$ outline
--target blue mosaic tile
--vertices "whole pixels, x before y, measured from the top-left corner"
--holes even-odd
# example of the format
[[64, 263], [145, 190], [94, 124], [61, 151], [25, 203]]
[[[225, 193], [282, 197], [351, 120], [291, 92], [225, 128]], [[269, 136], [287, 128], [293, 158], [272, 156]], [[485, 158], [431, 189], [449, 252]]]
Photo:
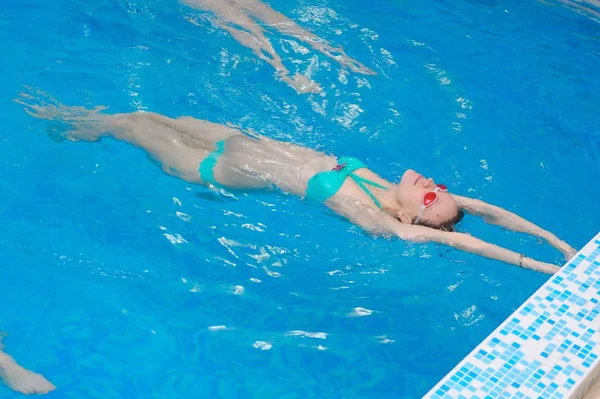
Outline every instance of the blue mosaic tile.
[[600, 332], [596, 327], [600, 323], [600, 233], [550, 279], [431, 390], [424, 398], [430, 399], [463, 398], [493, 399], [504, 398], [529, 399], [547, 399], [570, 398], [579, 382], [598, 369], [600, 362], [596, 353], [600, 352]]

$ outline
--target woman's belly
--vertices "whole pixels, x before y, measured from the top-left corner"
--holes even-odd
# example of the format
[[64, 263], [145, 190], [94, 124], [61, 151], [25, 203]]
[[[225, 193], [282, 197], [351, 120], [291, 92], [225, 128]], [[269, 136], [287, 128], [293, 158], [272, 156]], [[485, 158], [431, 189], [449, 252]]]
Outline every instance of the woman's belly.
[[264, 138], [255, 139], [244, 135], [227, 138], [225, 145], [225, 149], [214, 170], [216, 180], [227, 187], [243, 189], [262, 189], [274, 186], [284, 191], [301, 196], [305, 195], [308, 180], [318, 172], [332, 169], [336, 164], [336, 158], [310, 149], [292, 144]]

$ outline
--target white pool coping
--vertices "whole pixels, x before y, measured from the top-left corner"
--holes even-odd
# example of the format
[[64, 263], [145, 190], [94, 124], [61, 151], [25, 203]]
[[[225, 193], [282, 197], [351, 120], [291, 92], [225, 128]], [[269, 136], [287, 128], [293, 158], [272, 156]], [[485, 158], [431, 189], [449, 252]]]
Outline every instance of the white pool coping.
[[429, 399], [490, 399], [505, 398], [528, 399], [581, 399], [600, 375], [600, 247], [600, 232], [553, 276], [423, 397]]

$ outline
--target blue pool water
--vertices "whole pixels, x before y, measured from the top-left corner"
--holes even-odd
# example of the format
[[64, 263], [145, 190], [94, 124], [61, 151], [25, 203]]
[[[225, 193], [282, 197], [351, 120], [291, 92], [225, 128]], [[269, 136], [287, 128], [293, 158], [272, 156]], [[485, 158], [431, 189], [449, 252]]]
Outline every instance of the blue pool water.
[[[419, 398], [546, 280], [547, 276], [432, 245], [414, 245], [370, 237], [331, 213], [290, 196], [256, 193], [219, 196], [164, 175], [141, 151], [111, 140], [91, 144], [56, 142], [44, 134], [50, 124], [28, 117], [13, 100], [25, 86], [37, 87], [69, 105], [108, 105], [113, 113], [148, 110], [172, 116], [185, 115], [252, 128], [266, 135], [337, 154], [357, 155], [385, 178], [395, 179], [409, 166], [446, 184], [456, 193], [478, 197], [518, 213], [580, 248], [599, 228], [600, 102], [600, 25], [594, 18], [557, 3], [527, 1], [461, 0], [449, 3], [408, 1], [308, 0], [272, 2], [272, 6], [328, 40], [343, 45], [347, 53], [377, 71], [377, 77], [347, 73], [316, 52], [303, 53], [293, 38], [270, 35], [288, 68], [309, 74], [324, 87], [323, 95], [299, 95], [274, 77], [273, 69], [207, 21], [206, 15], [173, 1], [3, 1], [0, 15], [0, 53], [2, 57], [0, 131], [0, 331], [7, 331], [6, 350], [26, 366], [44, 374], [58, 387], [48, 398], [399, 398]], [[459, 229], [542, 260], [562, 264], [561, 254], [532, 238], [508, 232], [468, 216]], [[2, 398], [20, 397], [0, 386]]]

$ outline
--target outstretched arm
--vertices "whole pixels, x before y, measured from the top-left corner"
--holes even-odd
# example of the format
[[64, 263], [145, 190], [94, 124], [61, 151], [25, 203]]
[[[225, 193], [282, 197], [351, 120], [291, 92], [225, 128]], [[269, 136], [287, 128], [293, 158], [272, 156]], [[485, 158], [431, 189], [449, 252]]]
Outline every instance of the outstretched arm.
[[463, 233], [441, 231], [422, 226], [414, 225], [408, 225], [397, 222], [393, 228], [395, 235], [403, 239], [416, 242], [432, 241], [485, 257], [525, 268], [550, 274], [557, 272], [560, 268], [555, 265], [538, 261], [515, 252], [484, 241]]
[[486, 222], [493, 224], [502, 226], [511, 230], [530, 234], [544, 239], [551, 245], [562, 252], [567, 260], [573, 257], [577, 251], [565, 242], [561, 240], [553, 234], [545, 230], [517, 215], [501, 208], [487, 203], [481, 200], [453, 195], [459, 206], [459, 207], [472, 214], [483, 217]]
[[336, 201], [327, 201], [326, 204], [335, 211], [371, 233], [390, 235], [409, 241], [418, 242], [424, 242], [431, 241], [449, 246], [485, 257], [525, 268], [550, 274], [557, 272], [560, 268], [555, 265], [538, 261], [515, 252], [486, 242], [464, 233], [446, 232], [419, 225], [404, 224], [392, 217], [357, 200], [348, 198], [340, 198]]
[[54, 385], [48, 381], [41, 375], [28, 370], [17, 364], [13, 358], [0, 350], [0, 380], [4, 382], [8, 387], [18, 392], [25, 394], [45, 394], [55, 389]]

